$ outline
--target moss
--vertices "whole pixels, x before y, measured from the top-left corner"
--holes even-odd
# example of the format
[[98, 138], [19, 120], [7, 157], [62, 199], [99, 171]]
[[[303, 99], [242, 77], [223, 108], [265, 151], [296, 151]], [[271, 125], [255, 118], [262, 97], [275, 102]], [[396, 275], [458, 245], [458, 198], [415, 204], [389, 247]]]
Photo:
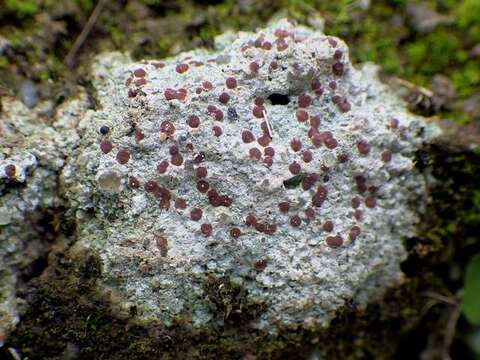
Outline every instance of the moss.
[[456, 10], [456, 14], [458, 21], [459, 26], [464, 29], [471, 27], [475, 27], [480, 26], [480, 20], [478, 16], [480, 12], [480, 3], [476, 0], [462, 0]]
[[442, 29], [443, 30], [428, 34], [419, 38], [418, 41], [411, 43], [406, 46], [406, 53], [409, 62], [412, 66], [409, 70], [413, 72], [408, 74], [410, 77], [415, 76], [415, 73], [431, 76], [441, 71], [452, 62], [459, 59], [457, 53], [460, 51], [458, 39], [451, 33]]
[[206, 279], [204, 285], [204, 289], [212, 308], [212, 312], [216, 315], [218, 321], [228, 324], [238, 326], [249, 322], [258, 318], [265, 309], [265, 304], [254, 302], [250, 299], [246, 290], [237, 284], [233, 283], [228, 277], [218, 278], [211, 276]]
[[[480, 182], [480, 155], [468, 151], [460, 150], [449, 147], [434, 146], [417, 155], [417, 165], [420, 169], [429, 167], [433, 169], [433, 175], [438, 179], [442, 179], [438, 186], [433, 188], [431, 194], [432, 202], [423, 223], [423, 236], [419, 239], [415, 239], [409, 244], [412, 251], [414, 245], [419, 243], [431, 245], [433, 253], [445, 259], [454, 256], [453, 251], [461, 251], [464, 247], [469, 245], [467, 240], [476, 234], [475, 229], [480, 226], [480, 190], [477, 186]], [[452, 241], [459, 241], [453, 244]]]
[[476, 86], [480, 85], [480, 65], [478, 61], [469, 60], [462, 69], [455, 69], [452, 74], [452, 80], [458, 95], [464, 97], [473, 95], [476, 91]]
[[4, 4], [6, 9], [14, 13], [17, 17], [22, 18], [36, 14], [39, 10], [38, 1], [36, 0], [5, 0]]

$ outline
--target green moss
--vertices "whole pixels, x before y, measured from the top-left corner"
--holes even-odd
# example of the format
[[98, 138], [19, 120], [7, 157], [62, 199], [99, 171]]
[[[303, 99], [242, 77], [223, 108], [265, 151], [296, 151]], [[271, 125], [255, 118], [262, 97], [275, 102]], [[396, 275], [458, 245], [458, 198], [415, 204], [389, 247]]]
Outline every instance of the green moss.
[[456, 10], [456, 14], [458, 21], [459, 26], [463, 29], [466, 29], [472, 26], [474, 27], [480, 25], [480, 18], [478, 14], [480, 14], [480, 2], [477, 0], [462, 0]]
[[199, 35], [201, 39], [208, 43], [213, 43], [214, 39], [218, 34], [219, 36], [219, 29], [213, 25], [209, 24], [209, 25], [204, 27], [200, 30]]
[[431, 76], [441, 71], [454, 61], [458, 60], [459, 44], [458, 39], [452, 34], [446, 30], [443, 30], [432, 33], [420, 38], [415, 42], [406, 46], [406, 53], [408, 60], [412, 65], [410, 71], [414, 72], [412, 73], [406, 74], [411, 76], [415, 74], [414, 71], [424, 75], [429, 75]]
[[471, 60], [466, 62], [464, 67], [461, 69], [455, 69], [452, 74], [452, 79], [456, 90], [458, 95], [464, 97], [470, 96], [477, 92], [476, 86], [477, 88], [480, 84], [480, 63], [477, 61]]
[[82, 9], [85, 11], [91, 11], [94, 7], [97, 2], [94, 0], [75, 0], [75, 1], [80, 7]]
[[38, 0], [4, 0], [5, 8], [13, 13], [20, 18], [26, 17], [27, 16], [31, 16], [35, 14], [39, 11]]
[[[433, 189], [431, 195], [432, 200], [428, 214], [422, 226], [424, 235], [422, 241], [433, 246], [433, 250], [444, 257], [453, 256], [454, 245], [461, 248], [466, 245], [461, 243], [472, 236], [476, 236], [476, 228], [480, 227], [480, 190], [477, 185], [480, 181], [480, 159], [478, 155], [453, 149], [447, 149], [436, 146], [428, 150], [429, 166], [433, 166], [433, 175], [438, 179], [442, 179], [442, 183], [438, 187]], [[452, 244], [452, 239], [459, 239], [460, 243]], [[417, 165], [421, 170], [422, 166], [420, 161]]]
[[265, 310], [265, 304], [261, 303], [253, 302], [248, 295], [247, 291], [239, 285], [231, 281], [228, 277], [218, 278], [211, 276], [205, 280], [203, 288], [210, 303], [212, 308], [212, 313], [216, 314], [218, 320], [227, 324], [234, 324], [237, 326], [247, 323], [259, 317], [261, 313]]
[[8, 65], [8, 61], [6, 57], [4, 56], [0, 56], [0, 69], [4, 69], [7, 68]]

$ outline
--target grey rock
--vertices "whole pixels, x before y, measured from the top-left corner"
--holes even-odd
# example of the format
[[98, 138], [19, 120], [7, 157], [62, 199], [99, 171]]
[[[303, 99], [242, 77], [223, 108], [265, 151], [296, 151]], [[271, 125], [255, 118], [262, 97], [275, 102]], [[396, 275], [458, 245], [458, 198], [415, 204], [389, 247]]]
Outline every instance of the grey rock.
[[[210, 299], [212, 289], [207, 286], [211, 279], [226, 279], [243, 290], [251, 306], [261, 309], [246, 326], [273, 333], [286, 329], [317, 329], [326, 327], [348, 300], [360, 309], [403, 280], [400, 264], [407, 255], [401, 241], [416, 234], [419, 217], [425, 209], [430, 179], [427, 172], [421, 173], [414, 167], [414, 153], [441, 134], [438, 127], [407, 111], [404, 102], [378, 80], [376, 67], [368, 63], [357, 69], [349, 61], [348, 48], [342, 40], [282, 20], [256, 33], [228, 33], [216, 39], [216, 52], [199, 50], [163, 60], [135, 62], [121, 53], [100, 54], [93, 64], [92, 76], [99, 106], [97, 110], [89, 110], [85, 94], [64, 103], [57, 111], [54, 126], [47, 126], [17, 100], [3, 104], [1, 129], [7, 135], [0, 157], [1, 195], [0, 274], [7, 274], [0, 282], [9, 295], [0, 302], [1, 331], [8, 333], [19, 319], [14, 290], [20, 262], [31, 261], [45, 252], [39, 234], [22, 219], [62, 203], [77, 229], [73, 253], [93, 252], [101, 259], [103, 272], [97, 282], [100, 291], [110, 295], [118, 315], [135, 307], [138, 320], [155, 320], [168, 326], [180, 321], [193, 329], [209, 329], [221, 321]], [[11, 163], [17, 168], [15, 179], [8, 178], [4, 170]], [[235, 107], [238, 119], [229, 121], [228, 107]], [[281, 94], [289, 99], [277, 104], [271, 94]], [[291, 140], [302, 142], [297, 152]], [[107, 134], [99, 133], [102, 126], [110, 128]], [[60, 188], [66, 204], [56, 195]], [[10, 185], [14, 182], [24, 184], [21, 188]]]
[[[21, 300], [16, 297], [17, 279], [21, 276], [21, 272], [37, 259], [47, 254], [50, 248], [49, 239], [42, 224], [44, 215], [48, 210], [63, 205], [63, 201], [58, 195], [58, 176], [68, 152], [72, 149], [72, 145], [79, 139], [75, 129], [76, 124], [87, 108], [88, 101], [85, 93], [80, 91], [78, 98], [67, 102], [57, 109], [58, 118], [52, 126], [46, 125], [41, 116], [43, 106], [38, 106], [35, 111], [27, 108], [22, 102], [3, 96], [0, 117], [0, 288], [0, 346], [19, 320], [19, 307]], [[7, 176], [6, 168], [13, 165], [15, 169], [14, 176]]]
[[447, 25], [451, 24], [456, 20], [451, 16], [449, 16], [440, 14], [433, 9], [430, 4], [424, 3], [410, 3], [407, 5], [406, 12], [407, 20], [415, 30], [421, 33], [427, 33], [432, 31], [438, 26], [443, 25]]
[[[226, 277], [246, 290], [251, 301], [265, 309], [249, 326], [273, 332], [286, 327], [316, 328], [326, 326], [348, 298], [362, 307], [402, 280], [400, 264], [407, 256], [401, 240], [413, 235], [427, 195], [427, 179], [414, 168], [413, 153], [440, 132], [436, 127], [409, 113], [402, 102], [377, 80], [377, 69], [370, 64], [356, 70], [350, 63], [346, 43], [312, 30], [282, 21], [256, 33], [228, 34], [217, 39], [218, 53], [198, 51], [165, 60], [165, 66], [160, 68], [152, 61], [137, 63], [118, 53], [102, 54], [94, 64], [94, 77], [101, 109], [86, 116], [79, 125], [80, 143], [63, 170], [63, 180], [72, 207], [83, 212], [94, 211], [96, 217], [84, 219], [79, 225], [80, 236], [76, 246], [88, 248], [101, 256], [105, 271], [100, 284], [110, 290], [125, 308], [135, 305], [141, 319], [172, 324], [187, 311], [192, 327], [208, 328], [215, 317], [214, 309], [206, 300], [205, 280], [209, 276]], [[105, 174], [115, 174], [115, 197], [110, 182], [107, 187], [97, 181]], [[289, 100], [285, 105], [274, 104], [267, 98], [272, 94], [285, 94]], [[236, 107], [239, 121], [227, 121], [228, 107]], [[301, 140], [302, 149], [295, 153], [290, 144], [293, 139]], [[111, 130], [108, 136], [101, 137], [97, 129], [106, 124]], [[249, 130], [256, 141], [242, 141], [242, 132]], [[245, 225], [248, 214], [255, 215], [257, 226]], [[296, 178], [289, 165], [300, 163], [300, 175]], [[101, 142], [112, 144], [112, 150], [104, 154], [100, 148]], [[141, 188], [128, 187], [128, 178], [134, 176]], [[271, 166], [265, 151], [265, 145], [274, 149]], [[278, 210], [281, 202], [289, 202], [288, 214]], [[202, 166], [208, 171], [205, 179], [196, 175]], [[222, 205], [222, 195], [231, 199], [231, 206]], [[236, 78], [236, 87], [226, 84], [229, 77]], [[211, 129], [220, 126], [222, 134], [216, 137]], [[164, 161], [170, 165], [159, 172], [157, 167]], [[194, 161], [200, 152], [205, 155], [200, 164]], [[400, 122], [395, 129], [390, 125], [393, 117]], [[313, 126], [316, 139], [309, 138], [308, 132]], [[201, 219], [195, 220], [196, 210], [201, 209]], [[229, 93], [228, 101], [221, 100], [222, 93]], [[327, 221], [333, 221], [333, 230], [328, 231]], [[143, 135], [137, 140], [132, 129]], [[116, 222], [106, 221], [114, 213]], [[177, 205], [184, 199], [187, 208]], [[326, 172], [320, 171], [322, 165], [330, 169]]]
[[433, 93], [432, 101], [434, 106], [435, 110], [445, 109], [449, 109], [451, 104], [455, 98], [455, 91], [454, 87], [449, 78], [443, 75], [438, 74], [433, 77], [430, 85], [429, 86]]
[[28, 108], [32, 108], [37, 104], [39, 100], [38, 91], [36, 86], [32, 81], [28, 80], [24, 80], [20, 85], [19, 90], [19, 95], [22, 101]]
[[3, 55], [6, 49], [10, 46], [9, 42], [5, 37], [1, 36], [0, 36], [0, 55]]

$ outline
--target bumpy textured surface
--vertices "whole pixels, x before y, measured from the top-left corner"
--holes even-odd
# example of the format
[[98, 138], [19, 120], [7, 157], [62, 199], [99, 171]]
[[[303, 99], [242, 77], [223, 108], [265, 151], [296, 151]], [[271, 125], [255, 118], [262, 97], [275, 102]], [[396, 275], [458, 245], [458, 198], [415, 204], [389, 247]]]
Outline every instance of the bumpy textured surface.
[[438, 128], [407, 112], [404, 104], [377, 80], [376, 68], [368, 64], [357, 70], [349, 62], [345, 43], [321, 33], [281, 21], [258, 33], [227, 34], [218, 39], [216, 52], [191, 52], [163, 61], [132, 62], [127, 56], [116, 53], [100, 55], [94, 63], [92, 75], [97, 107], [92, 111], [84, 93], [58, 107], [54, 123], [47, 123], [40, 104], [31, 111], [17, 101], [5, 99], [1, 107], [0, 210], [0, 344], [19, 319], [19, 305], [14, 289], [33, 272], [27, 269], [49, 252], [56, 225], [49, 213], [65, 209], [65, 218], [76, 225], [76, 242], [70, 253], [81, 257], [86, 247], [102, 261], [101, 277], [97, 282], [102, 293], [109, 294], [117, 311], [126, 310], [144, 320], [159, 320], [165, 324], [181, 324], [207, 330], [229, 319], [270, 332], [299, 328], [314, 329], [325, 326], [347, 302], [361, 307], [401, 280], [400, 264], [406, 255], [401, 240], [415, 234], [415, 226], [426, 202], [428, 178], [414, 168], [414, 153], [439, 134]]
[[118, 53], [99, 56], [93, 70], [100, 109], [88, 113], [79, 125], [81, 141], [63, 171], [63, 182], [79, 223], [79, 245], [99, 253], [104, 265], [102, 283], [125, 306], [135, 305], [140, 319], [158, 319], [167, 324], [180, 319], [205, 328], [216, 315], [206, 284], [208, 278], [226, 278], [247, 291], [249, 304], [259, 309], [252, 326], [271, 331], [288, 326], [309, 328], [326, 325], [347, 300], [362, 306], [402, 279], [399, 264], [406, 256], [401, 240], [412, 235], [426, 196], [426, 178], [414, 169], [413, 153], [438, 130], [406, 111], [404, 104], [379, 83], [372, 65], [357, 70], [349, 63], [347, 46], [339, 40], [283, 21], [257, 33], [228, 34], [219, 39], [216, 53], [193, 52], [163, 61], [133, 62]]
[[63, 206], [64, 203], [59, 195], [58, 182], [58, 174], [64, 163], [64, 159], [78, 141], [75, 127], [87, 107], [88, 102], [85, 93], [81, 92], [77, 99], [65, 103], [58, 108], [56, 121], [52, 124], [48, 124], [46, 114], [51, 106], [48, 102], [38, 106], [34, 111], [29, 109], [19, 101], [7, 98], [2, 99], [0, 115], [0, 346], [7, 334], [19, 320], [17, 307], [20, 302], [16, 297], [16, 289], [24, 279], [28, 279], [32, 274], [35, 261], [46, 256], [54, 239], [51, 209]]

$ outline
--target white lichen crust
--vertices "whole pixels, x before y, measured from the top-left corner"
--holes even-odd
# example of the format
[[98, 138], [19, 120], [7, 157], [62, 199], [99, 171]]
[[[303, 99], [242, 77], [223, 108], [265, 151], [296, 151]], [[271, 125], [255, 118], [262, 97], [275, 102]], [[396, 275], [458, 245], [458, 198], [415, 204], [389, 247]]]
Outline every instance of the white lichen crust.
[[192, 326], [207, 327], [215, 316], [205, 285], [207, 277], [225, 278], [247, 290], [249, 302], [265, 309], [249, 325], [271, 331], [287, 327], [315, 328], [326, 325], [347, 302], [363, 306], [402, 279], [400, 264], [407, 256], [401, 241], [413, 235], [426, 197], [426, 179], [414, 166], [414, 153], [437, 134], [438, 129], [406, 111], [405, 104], [378, 81], [375, 68], [369, 64], [357, 70], [349, 63], [347, 46], [340, 40], [283, 20], [257, 33], [239, 33], [217, 52], [191, 52], [163, 61], [134, 62], [118, 53], [100, 55], [96, 60], [93, 75], [99, 103], [98, 110], [89, 112], [79, 124], [80, 144], [63, 171], [63, 182], [79, 223], [79, 244], [100, 254], [103, 264], [102, 286], [112, 290], [125, 306], [135, 305], [141, 319], [155, 319], [171, 325], [176, 319], [190, 319]]
[[24, 302], [16, 297], [16, 287], [31, 275], [31, 265], [40, 258], [46, 257], [54, 240], [51, 230], [54, 226], [51, 212], [55, 208], [65, 205], [59, 194], [58, 183], [58, 175], [64, 164], [64, 159], [78, 142], [75, 126], [88, 106], [86, 94], [81, 90], [76, 98], [59, 106], [53, 119], [45, 115], [52, 106], [51, 102], [46, 101], [38, 105], [35, 110], [31, 110], [19, 101], [8, 97], [2, 97], [0, 107], [0, 347], [19, 320], [19, 305]]

